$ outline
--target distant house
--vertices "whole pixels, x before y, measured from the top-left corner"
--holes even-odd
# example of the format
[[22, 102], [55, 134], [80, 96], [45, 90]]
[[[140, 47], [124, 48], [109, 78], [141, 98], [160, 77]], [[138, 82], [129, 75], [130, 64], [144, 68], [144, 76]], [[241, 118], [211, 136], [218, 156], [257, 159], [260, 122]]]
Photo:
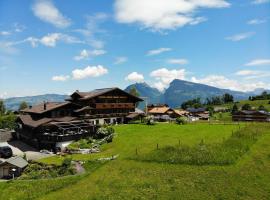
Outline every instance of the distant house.
[[141, 120], [142, 122], [142, 119], [146, 116], [145, 112], [137, 108], [136, 107], [134, 112], [130, 112], [129, 115], [126, 116], [126, 122], [134, 121], [137, 120]]
[[244, 110], [242, 111], [238, 111], [232, 114], [232, 120], [235, 121], [249, 121], [266, 122], [270, 122], [270, 113], [265, 111], [258, 111]]
[[0, 179], [5, 178], [12, 178], [14, 174], [14, 177], [16, 177], [20, 176], [23, 170], [28, 164], [28, 162], [22, 158], [18, 156], [17, 156], [7, 159], [0, 159]]
[[210, 119], [209, 112], [205, 109], [207, 108], [188, 108], [187, 110], [189, 113], [189, 118], [191, 121], [204, 120], [208, 120]]
[[148, 114], [154, 117], [154, 119], [158, 120], [162, 120], [165, 121], [174, 119], [180, 116], [175, 110], [170, 108], [169, 106], [165, 105], [159, 105], [156, 107], [152, 107], [152, 108], [148, 110]]

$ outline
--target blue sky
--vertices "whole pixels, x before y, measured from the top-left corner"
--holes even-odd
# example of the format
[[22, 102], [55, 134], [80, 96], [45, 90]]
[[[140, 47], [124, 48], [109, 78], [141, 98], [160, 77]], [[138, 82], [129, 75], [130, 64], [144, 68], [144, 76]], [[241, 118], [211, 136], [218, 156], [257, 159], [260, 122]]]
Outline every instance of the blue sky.
[[0, 0], [0, 98], [49, 93], [55, 93], [68, 94], [77, 89], [87, 91], [97, 88], [117, 86], [123, 88], [134, 82], [145, 82], [163, 92], [173, 79], [181, 79], [234, 90], [251, 91], [257, 88], [270, 88], [270, 0], [240, 0], [236, 1], [226, 0], [136, 0], [93, 0], [89, 1], [71, 0], [39, 0], [35, 1], [7, 0]]

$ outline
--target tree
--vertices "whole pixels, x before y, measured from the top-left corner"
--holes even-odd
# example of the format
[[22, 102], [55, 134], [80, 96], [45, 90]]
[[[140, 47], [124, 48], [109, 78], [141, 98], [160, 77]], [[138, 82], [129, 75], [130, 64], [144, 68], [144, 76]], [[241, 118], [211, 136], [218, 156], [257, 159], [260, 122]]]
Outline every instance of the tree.
[[238, 107], [236, 103], [233, 105], [232, 112], [232, 113], [236, 113], [238, 111]]
[[231, 95], [227, 93], [226, 92], [223, 96], [223, 99], [224, 103], [229, 103], [234, 101], [234, 99], [233, 95]]
[[252, 109], [250, 104], [245, 104], [242, 106], [242, 110], [251, 110]]
[[2, 100], [0, 100], [0, 115], [4, 115], [6, 111], [5, 104], [4, 106], [4, 101]]
[[262, 105], [261, 104], [258, 108], [259, 111], [269, 111]]
[[28, 106], [26, 102], [24, 101], [23, 100], [20, 104], [19, 109], [19, 111], [27, 108]]
[[139, 97], [140, 95], [136, 88], [134, 87], [132, 87], [129, 92], [130, 94], [134, 96]]

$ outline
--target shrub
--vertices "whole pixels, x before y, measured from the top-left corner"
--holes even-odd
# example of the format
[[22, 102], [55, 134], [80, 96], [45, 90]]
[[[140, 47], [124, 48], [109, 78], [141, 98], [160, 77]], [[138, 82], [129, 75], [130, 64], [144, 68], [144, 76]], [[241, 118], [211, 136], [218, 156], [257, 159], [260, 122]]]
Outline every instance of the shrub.
[[146, 124], [149, 125], [155, 125], [155, 123], [152, 117], [148, 116], [144, 119]]
[[98, 128], [97, 133], [97, 137], [99, 138], [103, 138], [107, 136], [111, 135], [115, 132], [114, 131], [113, 127], [109, 126], [106, 126]]
[[183, 125], [187, 123], [187, 122], [186, 118], [182, 117], [178, 117], [177, 119], [176, 117], [176, 123], [180, 125]]

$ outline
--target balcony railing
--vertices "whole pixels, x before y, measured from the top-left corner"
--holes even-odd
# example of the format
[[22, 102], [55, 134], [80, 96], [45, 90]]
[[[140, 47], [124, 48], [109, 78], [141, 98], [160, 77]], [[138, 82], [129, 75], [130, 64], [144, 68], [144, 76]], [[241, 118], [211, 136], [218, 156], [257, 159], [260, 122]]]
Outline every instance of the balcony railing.
[[120, 108], [124, 108], [131, 109], [135, 107], [134, 103], [97, 103], [95, 105], [97, 110], [98, 109], [105, 109]]

